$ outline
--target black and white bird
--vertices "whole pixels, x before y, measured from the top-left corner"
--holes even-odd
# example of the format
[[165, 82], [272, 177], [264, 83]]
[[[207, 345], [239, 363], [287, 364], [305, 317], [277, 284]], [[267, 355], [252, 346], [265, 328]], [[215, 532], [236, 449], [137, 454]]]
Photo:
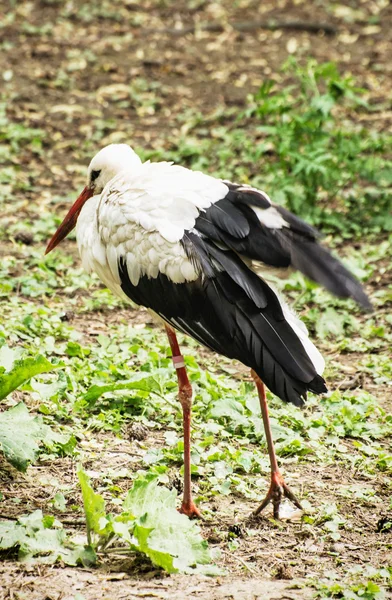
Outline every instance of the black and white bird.
[[119, 296], [149, 309], [164, 322], [179, 383], [179, 397], [183, 411], [184, 437], [184, 494], [181, 511], [191, 517], [200, 516], [191, 494], [190, 448], [190, 422], [192, 391], [174, 330], [185, 333], [215, 352], [240, 361], [250, 369], [258, 390], [271, 465], [271, 483], [267, 496], [254, 513], [258, 514], [271, 500], [276, 518], [283, 495], [300, 508], [300, 503], [284, 482], [277, 464], [269, 421], [264, 385], [284, 401], [301, 407], [309, 391], [319, 395], [327, 390], [323, 376], [324, 360], [309, 338], [305, 326], [263, 278], [270, 268], [295, 268], [339, 297], [352, 298], [366, 310], [372, 309], [370, 303], [360, 284], [345, 267], [320, 244], [318, 231], [284, 208], [273, 203], [265, 192], [248, 186], [229, 182], [167, 162], [143, 162], [127, 144], [113, 144], [102, 149], [92, 160], [88, 169], [87, 184], [49, 243], [46, 252], [50, 251], [76, 226], [77, 241], [83, 265], [88, 272], [95, 271], [106, 286]]

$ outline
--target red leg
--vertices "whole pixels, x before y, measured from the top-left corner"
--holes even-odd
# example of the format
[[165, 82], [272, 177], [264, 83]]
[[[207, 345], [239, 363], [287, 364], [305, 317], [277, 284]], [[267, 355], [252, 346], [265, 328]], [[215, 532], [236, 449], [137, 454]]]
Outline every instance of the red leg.
[[292, 501], [297, 508], [302, 509], [298, 500], [285, 483], [279, 469], [276, 457], [272, 435], [269, 418], [268, 409], [266, 398], [265, 388], [263, 383], [255, 371], [251, 370], [251, 374], [255, 382], [259, 397], [264, 427], [270, 460], [271, 468], [271, 482], [269, 490], [264, 500], [254, 512], [255, 516], [259, 514], [271, 501], [273, 505], [273, 512], [274, 518], [279, 519], [279, 508], [283, 496]]
[[201, 514], [192, 499], [191, 484], [191, 467], [190, 444], [191, 415], [192, 399], [192, 388], [188, 378], [183, 357], [180, 350], [175, 331], [166, 325], [166, 331], [171, 349], [173, 363], [177, 373], [179, 392], [179, 399], [182, 407], [183, 415], [184, 447], [184, 486], [183, 499], [180, 512], [191, 518], [197, 517], [201, 519]]

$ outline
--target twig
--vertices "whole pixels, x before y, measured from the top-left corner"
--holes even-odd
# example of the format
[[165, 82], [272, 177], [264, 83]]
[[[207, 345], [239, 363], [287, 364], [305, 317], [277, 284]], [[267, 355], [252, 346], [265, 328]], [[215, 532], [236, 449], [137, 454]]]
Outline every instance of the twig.
[[132, 591], [132, 596], [134, 596], [144, 598], [156, 597], [157, 598], [162, 598], [162, 595], [159, 593], [154, 592], [150, 591], [140, 592]]
[[125, 554], [134, 553], [135, 551], [130, 548], [119, 547], [115, 547], [113, 548], [103, 549], [98, 551], [99, 554]]
[[139, 458], [143, 458], [144, 454], [140, 453], [138, 453], [122, 449], [117, 449], [115, 450], [105, 450], [105, 453], [107, 453], [119, 455], [124, 454], [137, 457]]
[[232, 558], [233, 558], [243, 565], [250, 573], [257, 575], [257, 572], [252, 568], [241, 558], [227, 551], [221, 549], [221, 552], [226, 555]]
[[[307, 31], [313, 33], [323, 32], [327, 35], [335, 35], [339, 30], [333, 25], [328, 23], [322, 22], [292, 21], [285, 21], [267, 20], [269, 21], [253, 20], [255, 21], [236, 22], [228, 23], [228, 26], [237, 31], [244, 33], [254, 31], [258, 29], [265, 29], [273, 31], [280, 29], [289, 29], [299, 31]], [[213, 32], [220, 33], [226, 30], [227, 25], [219, 22], [213, 22], [209, 23], [202, 23], [199, 25], [188, 25], [181, 28], [148, 29], [147, 31], [153, 33], [159, 33], [180, 36], [199, 31]]]
[[116, 539], [116, 535], [115, 533], [111, 533], [110, 535], [109, 533], [108, 539], [103, 541], [102, 545], [101, 546], [98, 542], [97, 548], [97, 552], [107, 552], [109, 547], [113, 544]]

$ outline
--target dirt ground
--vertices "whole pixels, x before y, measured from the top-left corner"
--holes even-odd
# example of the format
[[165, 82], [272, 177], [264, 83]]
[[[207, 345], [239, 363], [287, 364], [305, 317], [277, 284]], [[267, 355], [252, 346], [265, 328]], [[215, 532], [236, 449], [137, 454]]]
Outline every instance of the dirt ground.
[[[280, 76], [281, 65], [290, 54], [337, 62], [342, 70], [353, 73], [375, 103], [389, 96], [392, 71], [392, 6], [382, 0], [353, 0], [348, 3], [297, 0], [220, 2], [155, 0], [92, 3], [79, 1], [38, 0], [0, 4], [4, 16], [0, 32], [0, 73], [13, 72], [3, 80], [7, 90], [9, 118], [45, 130], [45, 160], [22, 150], [19, 162], [25, 177], [32, 183], [11, 219], [29, 218], [29, 201], [41, 198], [42, 212], [47, 211], [54, 196], [69, 198], [84, 178], [85, 151], [103, 143], [129, 141], [142, 148], [171, 147], [171, 139], [182, 129], [177, 114], [198, 110], [205, 115], [226, 107], [243, 107], [248, 94], [258, 89], [264, 78]], [[346, 499], [345, 510], [358, 525], [335, 544], [326, 545], [306, 534], [299, 522], [276, 524], [264, 518], [254, 526], [258, 536], [244, 540], [239, 553], [224, 554], [221, 563], [230, 574], [218, 578], [175, 576], [168, 577], [137, 561], [120, 561], [92, 569], [61, 568], [57, 566], [25, 565], [6, 560], [0, 566], [0, 600], [75, 600], [156, 598], [177, 600], [181, 598], [250, 600], [311, 598], [314, 592], [306, 582], [331, 568], [345, 571], [354, 565], [392, 564], [391, 544], [375, 530], [389, 498], [388, 478], [381, 473], [361, 483], [377, 489], [383, 504], [369, 502], [365, 524], [362, 509], [353, 499]], [[74, 465], [66, 458], [30, 468], [25, 476], [4, 465], [0, 478], [6, 501], [17, 494], [20, 503], [2, 503], [1, 516], [9, 518], [45, 506], [52, 493], [50, 477], [75, 482]], [[319, 472], [316, 464], [308, 471], [294, 461], [290, 472], [291, 484], [306, 486], [312, 499], [321, 495], [332, 502], [337, 492], [361, 479], [333, 464]], [[242, 498], [216, 499], [217, 521], [207, 523], [202, 531], [212, 547], [219, 544], [215, 529], [224, 530], [250, 513], [255, 504]], [[89, 468], [121, 465], [140, 450], [136, 441], [121, 440], [109, 433], [101, 440], [105, 453], [92, 452]], [[135, 98], [133, 106], [124, 103], [124, 84], [139, 78], [155, 85], [147, 93], [152, 105]], [[72, 324], [87, 337], [108, 327], [107, 315], [90, 314], [90, 333], [85, 326], [88, 315], [76, 319]], [[386, 111], [376, 125], [381, 132], [392, 125], [392, 111]], [[389, 401], [386, 386], [372, 391], [387, 408]], [[157, 446], [164, 444], [163, 432], [153, 432], [148, 441]], [[55, 209], [62, 213], [67, 200], [58, 201]], [[79, 525], [70, 514], [69, 526], [77, 531]], [[275, 27], [265, 28], [258, 21], [269, 24]], [[339, 378], [348, 377], [343, 368]], [[141, 314], [134, 311], [135, 323]]]

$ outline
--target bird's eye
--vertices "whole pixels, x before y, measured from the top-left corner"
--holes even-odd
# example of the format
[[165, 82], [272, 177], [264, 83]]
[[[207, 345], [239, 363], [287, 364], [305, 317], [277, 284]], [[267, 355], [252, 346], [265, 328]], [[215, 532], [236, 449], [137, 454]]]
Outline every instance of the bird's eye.
[[91, 173], [91, 181], [94, 182], [99, 176], [101, 172], [100, 170], [93, 170]]

